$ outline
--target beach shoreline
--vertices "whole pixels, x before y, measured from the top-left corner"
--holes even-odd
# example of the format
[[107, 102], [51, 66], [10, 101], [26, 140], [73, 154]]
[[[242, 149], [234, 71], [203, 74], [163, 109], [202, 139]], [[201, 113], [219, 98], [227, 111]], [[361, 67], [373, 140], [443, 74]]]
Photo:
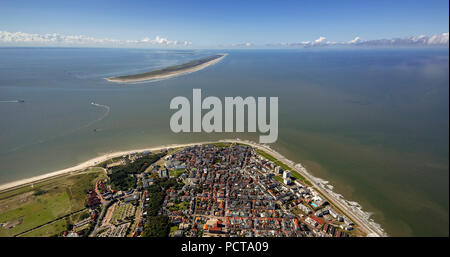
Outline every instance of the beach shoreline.
[[198, 144], [211, 143], [213, 142], [197, 142], [199, 143], [178, 144], [158, 146], [159, 147], [152, 147], [140, 149], [136, 149], [120, 151], [111, 153], [104, 154], [88, 160], [71, 167], [31, 177], [1, 184], [0, 185], [0, 192], [11, 190], [15, 188], [20, 187], [38, 182], [42, 180], [48, 179], [70, 173], [84, 170], [88, 168], [93, 167], [98, 164], [111, 159], [117, 157], [133, 153], [138, 153], [146, 151], [155, 151], [170, 148], [185, 147]]
[[129, 150], [115, 152], [102, 155], [68, 168], [25, 179], [18, 180], [0, 185], [0, 193], [33, 184], [38, 182], [74, 172], [80, 172], [89, 168], [94, 167], [98, 164], [116, 157], [134, 153], [141, 153], [147, 151], [156, 151], [164, 149], [185, 147], [204, 144], [223, 143], [239, 143], [248, 145], [256, 149], [262, 150], [268, 153], [300, 174], [309, 180], [314, 188], [322, 194], [331, 200], [332, 203], [340, 208], [366, 232], [367, 236], [380, 237], [387, 236], [381, 226], [370, 218], [370, 213], [364, 212], [361, 206], [355, 202], [347, 201], [340, 195], [327, 188], [328, 183], [324, 183], [324, 180], [313, 176], [299, 163], [295, 163], [271, 148], [267, 145], [262, 145], [248, 140], [230, 139], [224, 139], [222, 140], [177, 144], [164, 145], [160, 146]]
[[[191, 73], [202, 70], [203, 69], [219, 62], [229, 54], [222, 54], [220, 55], [222, 56], [212, 60], [193, 67], [180, 70], [176, 71], [169, 72], [162, 74], [155, 75], [151, 75], [135, 78], [123, 78], [123, 76], [111, 77], [106, 78], [104, 79], [110, 82], [125, 83], [131, 83], [157, 80], [166, 79]], [[134, 76], [138, 76], [142, 74], [134, 74], [136, 75], [131, 75]]]

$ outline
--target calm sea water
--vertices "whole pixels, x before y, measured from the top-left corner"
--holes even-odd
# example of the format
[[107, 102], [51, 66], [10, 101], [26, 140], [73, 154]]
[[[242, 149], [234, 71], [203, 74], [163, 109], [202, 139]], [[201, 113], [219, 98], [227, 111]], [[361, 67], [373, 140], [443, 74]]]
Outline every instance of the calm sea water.
[[[393, 236], [449, 236], [449, 51], [436, 49], [420, 50], [274, 50], [226, 51], [230, 54], [221, 62], [196, 73], [157, 82], [122, 85], [105, 81], [103, 77], [142, 72], [210, 55], [214, 51], [175, 51], [119, 49], [31, 48], [0, 48], [0, 184], [64, 168], [104, 153], [141, 147], [235, 137], [257, 141], [259, 134], [208, 134], [204, 133], [174, 134], [169, 127], [170, 112], [169, 101], [176, 96], [192, 97], [192, 88], [201, 88], [204, 96], [279, 96], [279, 139], [273, 147], [294, 161], [301, 162], [315, 175], [330, 181], [345, 198], [359, 202]], [[24, 103], [8, 102], [23, 98]], [[92, 101], [105, 106], [92, 106]]]

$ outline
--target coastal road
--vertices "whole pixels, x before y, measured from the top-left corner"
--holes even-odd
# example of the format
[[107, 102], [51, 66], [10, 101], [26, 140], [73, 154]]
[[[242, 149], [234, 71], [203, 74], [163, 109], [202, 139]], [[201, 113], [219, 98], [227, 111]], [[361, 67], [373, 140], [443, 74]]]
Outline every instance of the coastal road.
[[69, 168], [53, 172], [39, 176], [0, 185], [0, 192], [23, 186], [25, 185], [34, 183], [39, 180], [46, 179], [67, 173], [83, 170], [89, 167], [98, 165], [100, 163], [109, 159], [132, 153], [147, 151], [154, 151], [163, 149], [183, 147], [205, 144], [210, 144], [219, 142], [224, 143], [242, 143], [264, 151], [268, 153], [291, 168], [293, 170], [297, 172], [309, 180], [315, 189], [320, 193], [328, 198], [332, 204], [339, 208], [361, 228], [365, 232], [370, 236], [386, 236], [383, 232], [376, 228], [372, 227], [365, 217], [361, 217], [355, 213], [346, 204], [342, 204], [341, 200], [323, 190], [311, 175], [294, 166], [295, 164], [277, 152], [265, 146], [250, 141], [235, 139], [222, 139], [224, 140], [178, 144], [166, 145], [158, 147], [153, 147], [110, 153], [97, 157]]
[[258, 144], [253, 143], [245, 141], [235, 141], [247, 144], [257, 149], [263, 150], [271, 155], [280, 161], [284, 163], [293, 170], [294, 170], [306, 178], [310, 181], [315, 190], [319, 192], [330, 200], [332, 204], [341, 209], [344, 213], [346, 215], [354, 221], [363, 231], [367, 233], [368, 236], [373, 236], [377, 237], [384, 236], [379, 231], [371, 227], [364, 218], [362, 218], [356, 214], [338, 199], [334, 196], [323, 190], [322, 190], [321, 186], [316, 183], [314, 178], [309, 174], [304, 172], [300, 169], [292, 165], [290, 161], [286, 158], [277, 152], [271, 149]]

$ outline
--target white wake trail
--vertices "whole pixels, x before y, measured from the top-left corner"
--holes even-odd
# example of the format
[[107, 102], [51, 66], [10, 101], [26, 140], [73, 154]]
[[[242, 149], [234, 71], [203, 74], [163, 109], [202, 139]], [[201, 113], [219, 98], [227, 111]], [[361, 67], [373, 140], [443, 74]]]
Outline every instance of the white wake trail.
[[21, 101], [17, 100], [0, 100], [0, 103], [18, 103]]
[[[18, 146], [6, 151], [7, 152], [2, 152], [2, 154], [13, 152], [32, 145], [41, 144], [55, 139], [61, 137], [71, 134], [83, 129], [87, 128], [100, 121], [104, 119], [109, 115], [110, 111], [110, 107], [106, 105], [99, 104], [91, 101], [91, 105], [102, 108], [106, 111], [100, 117], [82, 126], [69, 130], [46, 139], [42, 139], [28, 144], [25, 144]], [[19, 102], [19, 100], [16, 101]]]
[[91, 102], [91, 105], [105, 109], [105, 113], [100, 117], [97, 119], [92, 121], [85, 126], [86, 127], [88, 127], [95, 123], [100, 121], [107, 117], [109, 115], [110, 111], [110, 107], [106, 105], [99, 104], [94, 102]]

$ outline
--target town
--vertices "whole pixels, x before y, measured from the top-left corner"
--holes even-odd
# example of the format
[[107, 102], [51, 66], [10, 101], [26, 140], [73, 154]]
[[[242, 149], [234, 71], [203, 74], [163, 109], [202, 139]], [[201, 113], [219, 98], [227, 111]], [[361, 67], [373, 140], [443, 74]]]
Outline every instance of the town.
[[175, 237], [336, 237], [365, 236], [354, 222], [316, 190], [308, 182], [284, 167], [279, 166], [270, 156], [245, 144], [227, 143], [215, 143], [161, 150], [157, 152], [146, 152], [131, 154], [114, 159], [102, 164], [107, 174], [107, 179], [101, 180], [87, 192], [88, 196], [87, 206], [91, 209], [91, 216], [73, 225], [70, 231], [65, 232], [65, 236], [132, 237], [142, 236]]

